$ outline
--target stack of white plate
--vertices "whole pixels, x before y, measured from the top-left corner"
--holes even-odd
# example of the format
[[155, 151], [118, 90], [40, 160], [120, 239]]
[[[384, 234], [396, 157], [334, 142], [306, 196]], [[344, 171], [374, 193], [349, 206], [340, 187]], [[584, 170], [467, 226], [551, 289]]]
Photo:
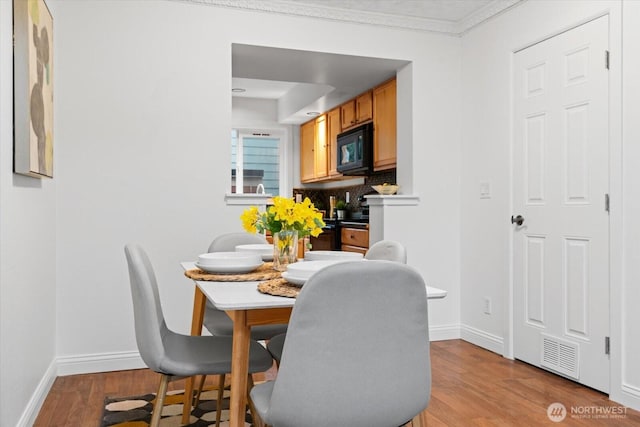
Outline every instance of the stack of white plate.
[[252, 253], [259, 254], [263, 261], [273, 261], [273, 244], [245, 244], [236, 246], [235, 249], [237, 252]]
[[239, 252], [214, 252], [199, 255], [198, 260], [195, 264], [198, 268], [207, 272], [216, 273], [244, 273], [252, 271], [263, 264], [260, 254], [255, 253]]
[[289, 264], [286, 271], [282, 273], [282, 277], [290, 283], [298, 285], [302, 285], [315, 273], [323, 268], [340, 262], [353, 261], [348, 259], [343, 259], [339, 260], [329, 260], [305, 261], [292, 264]]
[[343, 261], [352, 261], [359, 260], [363, 259], [363, 254], [355, 252], [343, 251], [326, 251], [323, 250], [319, 251], [310, 251], [305, 253], [305, 260], [308, 261], [328, 260]]

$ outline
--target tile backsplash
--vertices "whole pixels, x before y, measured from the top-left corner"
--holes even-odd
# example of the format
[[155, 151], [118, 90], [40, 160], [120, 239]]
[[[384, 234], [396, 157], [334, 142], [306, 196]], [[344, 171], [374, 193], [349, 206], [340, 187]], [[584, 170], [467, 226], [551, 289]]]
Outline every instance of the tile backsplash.
[[392, 184], [396, 184], [396, 169], [391, 170], [378, 173], [365, 177], [365, 183], [362, 185], [339, 187], [341, 188], [321, 189], [294, 188], [293, 194], [302, 194], [303, 197], [309, 197], [318, 209], [329, 211], [329, 197], [332, 195], [336, 196], [336, 200], [345, 200], [346, 196], [346, 192], [350, 192], [350, 201], [348, 207], [348, 211], [357, 211], [359, 208], [359, 197], [365, 195], [375, 193], [371, 186], [387, 183]]

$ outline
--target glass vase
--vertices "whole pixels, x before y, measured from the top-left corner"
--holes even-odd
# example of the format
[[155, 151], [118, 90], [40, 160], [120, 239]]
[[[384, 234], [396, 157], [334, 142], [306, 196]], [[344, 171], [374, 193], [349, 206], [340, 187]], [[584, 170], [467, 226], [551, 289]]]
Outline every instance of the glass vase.
[[285, 271], [288, 265], [297, 261], [298, 239], [298, 232], [294, 230], [283, 230], [273, 234], [274, 255], [273, 258], [273, 269], [280, 271]]

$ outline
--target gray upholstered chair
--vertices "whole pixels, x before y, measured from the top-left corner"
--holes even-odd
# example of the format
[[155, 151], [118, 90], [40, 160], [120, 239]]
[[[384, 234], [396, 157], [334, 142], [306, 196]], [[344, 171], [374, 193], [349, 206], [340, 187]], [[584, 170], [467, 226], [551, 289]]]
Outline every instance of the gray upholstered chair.
[[[136, 340], [141, 357], [150, 369], [161, 374], [161, 379], [150, 425], [154, 427], [158, 425], [169, 381], [195, 375], [218, 374], [230, 373], [232, 356], [232, 337], [190, 336], [175, 333], [167, 327], [162, 309], [154, 271], [148, 257], [142, 248], [136, 245], [129, 244], [124, 248], [128, 265], [134, 312]], [[252, 341], [250, 345], [249, 373], [267, 371], [272, 365], [273, 361], [270, 355], [259, 343]], [[221, 408], [218, 406], [218, 421]]]
[[[382, 240], [372, 245], [367, 252], [364, 258], [368, 260], [383, 260], [397, 262], [404, 264], [407, 262], [407, 255], [405, 247], [401, 244], [399, 242], [387, 240]], [[268, 341], [267, 348], [275, 360], [278, 365], [280, 362], [286, 334], [282, 333], [274, 336]]]
[[407, 255], [405, 247], [398, 242], [389, 240], [382, 240], [373, 244], [366, 253], [364, 258], [368, 260], [384, 260], [398, 262], [407, 264]]
[[[424, 281], [416, 270], [401, 263], [384, 261], [338, 263], [320, 270], [306, 282], [296, 301], [290, 321], [279, 370], [275, 380], [257, 385], [250, 392], [257, 413], [265, 423], [274, 427], [319, 427], [338, 426], [361, 427], [384, 427], [399, 426], [411, 420], [427, 407], [430, 398], [431, 378], [427, 296]], [[393, 390], [392, 396], [382, 390]]]
[[[207, 252], [218, 252], [235, 251], [236, 246], [244, 244], [254, 244], [267, 243], [265, 236], [258, 234], [252, 234], [245, 232], [233, 232], [220, 235], [212, 241]], [[233, 332], [233, 322], [225, 312], [217, 309], [207, 300], [204, 317], [203, 324], [212, 335], [219, 336], [232, 336]], [[287, 328], [287, 324], [274, 324], [272, 325], [265, 325], [255, 326], [251, 328], [251, 337], [255, 340], [267, 340], [278, 334], [286, 332]]]

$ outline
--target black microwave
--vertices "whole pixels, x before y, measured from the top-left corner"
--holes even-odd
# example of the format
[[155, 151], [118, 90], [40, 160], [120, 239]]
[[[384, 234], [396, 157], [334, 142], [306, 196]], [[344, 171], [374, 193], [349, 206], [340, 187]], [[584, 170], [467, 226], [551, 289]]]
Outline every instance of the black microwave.
[[369, 173], [372, 167], [373, 133], [373, 123], [370, 122], [363, 125], [339, 134], [337, 138], [337, 170], [345, 175], [365, 175]]

